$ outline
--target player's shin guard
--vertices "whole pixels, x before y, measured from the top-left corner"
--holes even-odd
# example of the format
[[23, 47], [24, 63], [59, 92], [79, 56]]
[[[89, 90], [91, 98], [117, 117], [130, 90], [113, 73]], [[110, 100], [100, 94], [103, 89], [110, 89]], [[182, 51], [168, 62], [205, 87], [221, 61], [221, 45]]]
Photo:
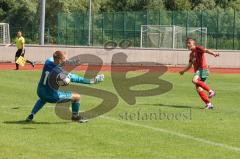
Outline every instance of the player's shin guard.
[[79, 101], [75, 102], [72, 102], [72, 115], [74, 116], [78, 116], [79, 115], [80, 103]]
[[32, 110], [31, 114], [35, 115], [45, 104], [46, 102], [40, 99], [39, 99], [34, 106]]
[[198, 91], [198, 93], [201, 98], [204, 102], [206, 104], [210, 103], [210, 101], [207, 94], [206, 95], [204, 91]]
[[210, 88], [207, 84], [200, 80], [198, 80], [196, 84], [198, 86], [199, 86], [205, 90], [209, 92], [210, 90]]

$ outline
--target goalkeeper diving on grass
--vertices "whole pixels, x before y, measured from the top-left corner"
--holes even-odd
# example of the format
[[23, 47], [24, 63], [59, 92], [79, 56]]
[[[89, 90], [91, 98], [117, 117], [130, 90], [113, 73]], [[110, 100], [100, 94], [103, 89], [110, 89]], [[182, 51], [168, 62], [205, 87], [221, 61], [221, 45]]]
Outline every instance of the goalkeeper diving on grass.
[[[67, 55], [65, 52], [61, 51], [56, 51], [53, 55], [53, 57], [46, 60], [38, 86], [37, 91], [39, 98], [35, 104], [30, 114], [27, 118], [26, 121], [31, 122], [34, 118], [34, 117], [41, 108], [47, 103], [63, 103], [71, 101], [72, 115], [72, 121], [76, 122], [83, 123], [87, 122], [87, 119], [86, 119], [79, 114], [80, 104], [80, 94], [75, 92], [67, 91], [61, 91], [57, 88], [54, 88], [51, 84], [51, 79], [49, 79], [51, 74], [54, 70], [58, 70], [62, 70], [62, 66], [67, 62]], [[61, 77], [61, 86], [66, 85], [70, 82], [88, 84], [94, 84], [102, 82], [104, 80], [104, 76], [103, 74], [99, 75], [92, 79], [87, 79], [77, 75], [78, 74], [68, 73], [65, 79], [64, 77], [64, 80], [61, 76], [62, 71], [60, 71], [58, 76], [56, 77]]]

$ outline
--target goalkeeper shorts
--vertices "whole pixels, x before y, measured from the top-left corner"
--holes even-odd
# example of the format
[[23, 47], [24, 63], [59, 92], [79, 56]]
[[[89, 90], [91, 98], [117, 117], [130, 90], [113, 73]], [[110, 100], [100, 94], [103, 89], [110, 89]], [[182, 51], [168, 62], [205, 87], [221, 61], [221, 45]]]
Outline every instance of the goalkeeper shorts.
[[72, 97], [72, 92], [70, 91], [57, 91], [49, 90], [49, 91], [45, 89], [41, 88], [39, 89], [38, 90], [38, 95], [40, 99], [49, 103], [63, 103], [71, 101]]

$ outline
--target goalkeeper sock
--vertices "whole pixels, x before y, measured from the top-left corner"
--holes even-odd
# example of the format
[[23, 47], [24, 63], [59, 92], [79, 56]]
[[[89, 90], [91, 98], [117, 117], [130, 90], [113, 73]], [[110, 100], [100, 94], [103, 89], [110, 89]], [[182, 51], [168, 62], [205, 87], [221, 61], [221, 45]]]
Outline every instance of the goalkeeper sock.
[[80, 103], [79, 101], [75, 102], [72, 102], [72, 115], [73, 117], [77, 117], [79, 115]]
[[31, 114], [35, 115], [46, 103], [46, 102], [40, 99], [39, 99], [34, 106], [32, 110]]

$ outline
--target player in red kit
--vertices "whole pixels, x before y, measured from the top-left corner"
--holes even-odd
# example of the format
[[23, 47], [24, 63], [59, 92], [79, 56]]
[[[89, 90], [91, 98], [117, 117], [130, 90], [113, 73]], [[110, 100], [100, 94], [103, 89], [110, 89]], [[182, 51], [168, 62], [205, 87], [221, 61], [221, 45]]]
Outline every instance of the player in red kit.
[[[217, 94], [205, 83], [207, 78], [208, 78], [208, 68], [205, 57], [205, 53], [212, 55], [217, 58], [220, 54], [219, 53], [215, 53], [210, 50], [196, 44], [195, 40], [188, 38], [186, 42], [187, 48], [191, 51], [188, 64], [182, 71], [178, 72], [182, 75], [192, 67], [193, 64], [194, 68], [194, 75], [192, 79], [193, 84], [196, 86], [196, 89], [199, 95], [206, 105], [206, 109], [213, 109], [213, 105], [210, 101], [210, 97], [211, 98]], [[204, 90], [208, 92], [208, 96], [204, 91]]]

